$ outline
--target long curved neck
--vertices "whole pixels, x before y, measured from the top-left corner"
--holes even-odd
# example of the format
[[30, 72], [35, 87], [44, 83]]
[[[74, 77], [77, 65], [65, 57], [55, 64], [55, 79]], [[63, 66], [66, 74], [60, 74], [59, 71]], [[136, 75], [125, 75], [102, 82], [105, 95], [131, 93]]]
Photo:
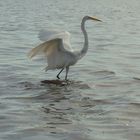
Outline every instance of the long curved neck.
[[83, 17], [81, 24], [81, 29], [83, 33], [84, 37], [84, 45], [81, 51], [80, 50], [81, 56], [82, 57], [87, 53], [88, 47], [88, 35], [86, 31], [85, 26], [86, 19], [84, 18]]

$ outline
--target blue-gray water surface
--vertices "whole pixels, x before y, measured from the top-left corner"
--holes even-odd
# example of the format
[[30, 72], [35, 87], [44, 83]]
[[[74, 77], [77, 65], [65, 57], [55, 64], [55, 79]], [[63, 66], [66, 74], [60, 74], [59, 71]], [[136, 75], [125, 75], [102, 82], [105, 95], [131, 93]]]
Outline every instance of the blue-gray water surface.
[[[21, 1], [17, 0], [1, 0], [0, 3], [0, 139], [3, 140], [78, 140], [140, 140], [140, 37], [140, 0], [135, 0], [131, 1], [125, 0], [70, 0], [25, 0]], [[44, 69], [47, 63], [38, 61], [32, 61], [28, 59], [27, 54], [29, 50], [39, 44], [38, 34], [41, 29], [47, 29], [66, 30], [71, 33], [71, 44], [74, 49], [80, 49], [83, 45], [83, 36], [80, 27], [81, 20], [84, 15], [91, 15], [99, 18], [104, 22], [87, 22], [86, 27], [89, 37], [89, 50], [85, 57], [79, 61], [76, 65], [70, 68], [69, 77], [70, 83], [67, 85], [44, 84], [40, 81], [51, 79], [56, 79], [57, 70], [45, 72]], [[62, 73], [61, 78], [63, 79], [66, 73]]]

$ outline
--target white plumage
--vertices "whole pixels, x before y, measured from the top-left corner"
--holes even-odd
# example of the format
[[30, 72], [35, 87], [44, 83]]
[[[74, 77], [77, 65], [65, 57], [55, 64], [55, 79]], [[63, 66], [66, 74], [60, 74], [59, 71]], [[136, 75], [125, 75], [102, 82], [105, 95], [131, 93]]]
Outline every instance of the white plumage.
[[96, 18], [85, 16], [82, 21], [81, 26], [85, 39], [85, 41], [83, 49], [77, 52], [72, 49], [70, 45], [70, 33], [65, 31], [61, 32], [55, 31], [46, 31], [42, 30], [39, 34], [39, 39], [44, 42], [31, 50], [28, 55], [31, 58], [37, 55], [44, 55], [47, 59], [48, 66], [46, 68], [46, 72], [47, 70], [56, 69], [60, 69], [62, 70], [58, 73], [57, 77], [59, 80], [59, 76], [62, 71], [66, 68], [66, 74], [65, 78], [67, 81], [67, 76], [69, 68], [69, 66], [73, 65], [82, 57], [86, 54], [88, 47], [88, 38], [87, 33], [85, 29], [85, 21], [89, 19], [100, 21]]

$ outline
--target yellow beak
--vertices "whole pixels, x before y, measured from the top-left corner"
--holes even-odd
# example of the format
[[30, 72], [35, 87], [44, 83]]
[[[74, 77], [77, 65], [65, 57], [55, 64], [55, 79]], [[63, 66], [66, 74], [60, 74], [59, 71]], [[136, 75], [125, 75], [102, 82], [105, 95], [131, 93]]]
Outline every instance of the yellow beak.
[[93, 17], [89, 16], [89, 18], [93, 20], [103, 22], [101, 20], [95, 17]]

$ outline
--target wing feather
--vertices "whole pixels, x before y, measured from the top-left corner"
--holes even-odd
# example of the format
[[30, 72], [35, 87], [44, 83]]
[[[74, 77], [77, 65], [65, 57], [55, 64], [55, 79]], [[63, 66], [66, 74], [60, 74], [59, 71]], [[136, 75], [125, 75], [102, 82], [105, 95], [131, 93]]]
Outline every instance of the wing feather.
[[31, 50], [28, 54], [29, 57], [32, 58], [37, 55], [43, 55], [47, 56], [57, 49], [61, 47], [59, 47], [61, 44], [61, 39], [55, 39], [53, 40], [47, 41], [39, 45]]
[[50, 40], [57, 39], [62, 39], [63, 40], [63, 44], [65, 45], [63, 45], [65, 49], [69, 51], [73, 51], [73, 50], [70, 45], [70, 33], [66, 31], [58, 31], [50, 30], [52, 31], [48, 30], [41, 30], [39, 34], [39, 36], [38, 36], [41, 41], [45, 41], [45, 42]]
[[37, 55], [42, 55], [46, 57], [44, 58], [47, 58], [48, 67], [47, 65], [46, 70], [53, 69], [58, 69], [63, 67], [67, 65], [68, 62], [66, 61], [70, 54], [70, 52], [73, 52], [72, 48], [70, 47], [69, 38], [69, 33], [67, 32], [50, 32], [44, 31], [39, 34], [39, 38], [44, 42], [39, 45], [31, 50], [28, 54], [29, 57], [32, 58]]

